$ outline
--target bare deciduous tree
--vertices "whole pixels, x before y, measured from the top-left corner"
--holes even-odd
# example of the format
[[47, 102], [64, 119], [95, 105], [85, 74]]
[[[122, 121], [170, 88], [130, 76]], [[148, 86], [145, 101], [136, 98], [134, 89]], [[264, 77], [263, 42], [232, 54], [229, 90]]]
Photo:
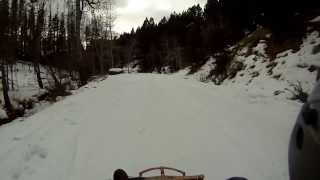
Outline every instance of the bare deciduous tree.
[[32, 55], [34, 63], [34, 71], [38, 82], [39, 88], [43, 89], [44, 87], [42, 80], [40, 67], [41, 51], [41, 36], [43, 31], [45, 14], [45, 9], [46, 1], [44, 0], [37, 0], [39, 1], [34, 1], [32, 4], [32, 8], [35, 9], [36, 15], [36, 25], [33, 26], [35, 27], [33, 30], [33, 37], [32, 41], [33, 51]]
[[75, 57], [79, 62], [79, 70], [80, 82], [81, 84], [85, 84], [87, 82], [88, 76], [87, 70], [86, 67], [83, 62], [82, 55], [81, 35], [81, 22], [84, 10], [86, 7], [95, 9], [97, 5], [98, 6], [101, 0], [75, 0], [76, 8], [75, 13], [76, 11], [75, 32]]

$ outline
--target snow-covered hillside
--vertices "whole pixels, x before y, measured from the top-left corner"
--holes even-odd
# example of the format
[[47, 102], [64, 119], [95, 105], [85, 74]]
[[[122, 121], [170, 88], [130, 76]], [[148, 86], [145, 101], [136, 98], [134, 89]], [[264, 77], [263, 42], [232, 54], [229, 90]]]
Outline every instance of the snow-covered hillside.
[[[11, 101], [11, 102], [15, 108], [19, 108], [21, 102], [32, 100], [30, 101], [37, 101], [37, 100], [36, 96], [40, 95], [46, 92], [43, 90], [39, 89], [32, 64], [29, 64], [24, 62], [20, 62], [12, 66], [13, 73], [9, 72], [9, 83], [10, 89], [9, 94]], [[8, 118], [6, 113], [4, 109], [4, 102], [2, 93], [2, 89], [1, 92], [0, 101], [1, 103], [0, 112], [0, 120]], [[46, 72], [44, 68], [42, 68], [42, 72]], [[48, 84], [48, 81], [44, 81], [45, 84]], [[2, 88], [2, 84], [0, 84], [1, 90]], [[44, 73], [47, 78], [47, 73]], [[13, 83], [13, 89], [12, 86], [12, 81]]]
[[253, 50], [253, 54], [247, 57], [243, 54], [239, 54], [236, 58], [236, 60], [244, 63], [246, 68], [238, 73], [235, 79], [230, 82], [235, 83], [235, 82], [248, 85], [250, 87], [258, 87], [266, 89], [269, 93], [273, 93], [276, 91], [284, 91], [284, 89], [290, 87], [290, 84], [294, 83], [301, 82], [304, 89], [309, 92], [311, 91], [316, 81], [317, 72], [317, 68], [320, 67], [320, 52], [313, 52], [315, 48], [320, 45], [320, 39], [319, 32], [315, 31], [311, 33], [304, 39], [302, 44], [297, 52], [293, 52], [290, 50], [283, 52], [277, 55], [277, 57], [273, 60], [268, 59], [266, 54], [265, 49], [267, 45], [262, 40]]
[[[47, 93], [48, 88], [53, 87], [54, 83], [52, 77], [49, 72], [48, 67], [44, 66], [41, 66], [41, 75], [42, 79], [45, 89], [40, 89], [34, 72], [34, 68], [32, 63], [22, 62], [24, 61], [20, 61], [13, 65], [12, 66], [12, 74], [9, 70], [9, 83], [10, 89], [9, 94], [12, 105], [16, 109], [23, 108], [21, 107], [24, 103], [28, 104], [28, 102], [32, 103], [31, 107], [26, 109], [26, 115], [32, 114], [46, 107], [50, 103], [46, 102], [40, 102], [38, 97]], [[60, 71], [56, 73], [57, 77], [63, 82], [69, 82], [73, 84], [71, 85], [76, 87], [76, 85], [70, 78], [64, 71]], [[5, 110], [4, 109], [4, 102], [2, 93], [1, 89], [0, 104], [0, 125], [2, 119], [8, 118]], [[0, 84], [0, 88], [2, 89], [2, 84]], [[12, 86], [12, 81], [13, 83], [13, 89]]]
[[119, 168], [125, 169], [130, 176], [136, 176], [139, 171], [146, 168], [160, 165], [171, 166], [186, 170], [187, 174], [205, 174], [207, 180], [219, 179], [223, 180], [232, 176], [244, 176], [250, 179], [269, 180], [288, 180], [287, 151], [290, 133], [300, 107], [299, 103], [287, 100], [280, 100], [258, 95], [249, 96], [232, 87], [213, 86], [196, 81], [184, 79], [184, 76], [176, 75], [141, 74], [123, 74], [111, 77], [103, 81], [92, 82], [75, 94], [32, 116], [22, 122], [17, 121], [0, 127], [0, 168], [1, 180], [103, 180], [112, 179], [113, 171]]
[[[249, 48], [245, 46], [239, 49], [238, 49], [229, 69], [229, 71], [237, 71], [236, 75], [223, 81], [221, 88], [232, 88], [237, 89], [242, 94], [247, 94], [250, 96], [256, 96], [260, 97], [262, 96], [271, 97], [275, 99], [286, 99], [292, 96], [291, 90], [293, 90], [292, 85], [301, 85], [304, 91], [310, 93], [316, 82], [317, 70], [320, 66], [320, 35], [318, 31], [314, 31], [306, 35], [298, 51], [288, 50], [278, 54], [274, 60], [271, 60], [266, 53], [267, 44], [265, 40], [261, 40], [255, 47], [251, 48], [248, 54]], [[216, 67], [214, 58], [211, 58], [195, 74], [186, 77], [201, 81], [210, 82], [210, 72]], [[178, 73], [180, 75], [186, 75], [188, 72], [188, 68]]]

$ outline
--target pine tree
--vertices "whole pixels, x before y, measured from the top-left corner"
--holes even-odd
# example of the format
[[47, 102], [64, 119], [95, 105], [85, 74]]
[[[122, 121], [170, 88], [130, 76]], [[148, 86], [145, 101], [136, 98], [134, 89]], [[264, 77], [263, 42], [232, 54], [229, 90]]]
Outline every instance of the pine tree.
[[18, 26], [18, 0], [11, 0], [11, 8], [10, 17], [11, 27], [11, 31], [14, 37], [15, 35], [16, 37]]
[[26, 50], [26, 46], [27, 40], [26, 41], [27, 33], [27, 25], [28, 19], [25, 7], [25, 2], [24, 0], [20, 0], [19, 3], [18, 13], [18, 17], [19, 31], [20, 31], [18, 39], [18, 44], [19, 42], [18, 49], [18, 56], [20, 59], [24, 59], [25, 57]]
[[64, 13], [61, 13], [59, 25], [58, 39], [57, 41], [58, 51], [59, 53], [64, 52], [65, 52], [66, 48], [66, 35], [65, 20]]
[[220, 25], [221, 21], [220, 17], [221, 15], [220, 5], [218, 0], [208, 0], [206, 6], [205, 4], [204, 13], [205, 17], [207, 21], [207, 23], [214, 24], [218, 26]]

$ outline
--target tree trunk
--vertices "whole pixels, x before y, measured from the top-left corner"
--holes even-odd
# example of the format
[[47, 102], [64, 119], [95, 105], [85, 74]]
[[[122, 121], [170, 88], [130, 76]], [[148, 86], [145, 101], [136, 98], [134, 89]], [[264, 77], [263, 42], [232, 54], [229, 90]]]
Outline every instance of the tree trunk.
[[44, 9], [45, 3], [43, 3], [38, 5], [38, 12], [37, 10], [38, 15], [37, 20], [37, 24], [36, 28], [33, 33], [34, 34], [33, 45], [33, 52], [34, 62], [33, 64], [34, 68], [34, 72], [37, 78], [39, 88], [41, 89], [45, 88], [44, 87], [42, 80], [40, 67], [41, 53], [41, 35], [43, 30], [44, 20]]
[[81, 25], [82, 13], [81, 4], [82, 0], [76, 0], [76, 10], [75, 35], [75, 57], [77, 62], [78, 60], [78, 68], [80, 79], [80, 84], [83, 85], [87, 83], [88, 78], [85, 65], [84, 64], [82, 61], [81, 38]]
[[108, 1], [108, 7], [109, 5], [108, 9], [109, 13], [108, 11], [109, 15], [108, 20], [109, 21], [108, 24], [109, 28], [108, 26], [110, 38], [110, 54], [111, 64], [111, 68], [115, 67], [114, 66], [113, 48], [113, 40], [112, 25], [113, 22], [112, 11], [113, 6], [112, 1]]
[[37, 78], [39, 88], [41, 89], [45, 88], [44, 87], [42, 80], [40, 66], [41, 50], [41, 43], [40, 45], [41, 37], [40, 38], [41, 34], [42, 33], [37, 33], [35, 38], [34, 51], [34, 71]]
[[15, 89], [14, 84], [14, 70], [13, 66], [15, 65], [11, 64], [10, 66], [11, 80], [11, 89], [14, 90]]
[[105, 73], [103, 59], [103, 42], [99, 42], [101, 43], [98, 43], [98, 51], [99, 51], [98, 55], [100, 67], [100, 74], [104, 74]]
[[9, 113], [12, 113], [13, 112], [13, 108], [8, 94], [9, 89], [8, 86], [8, 82], [6, 78], [7, 76], [6, 68], [3, 62], [0, 67], [1, 74], [2, 83], [3, 96], [5, 104], [5, 107]]
[[61, 86], [61, 84], [56, 75], [54, 69], [50, 66], [48, 66], [49, 71], [54, 81], [55, 85], [56, 88], [60, 88]]
[[5, 78], [7, 86], [9, 92], [10, 88], [10, 84], [9, 86], [10, 82], [9, 77], [9, 72], [8, 74], [9, 70], [8, 63], [7, 64], [5, 67], [5, 70], [6, 74], [5, 72], [6, 76], [6, 80]]
[[114, 66], [114, 62], [113, 51], [113, 40], [112, 29], [112, 25], [110, 21], [109, 29], [110, 33], [109, 31], [110, 35], [110, 52], [111, 64], [111, 68], [115, 67]]
[[44, 87], [42, 80], [41, 74], [40, 67], [39, 63], [35, 62], [34, 65], [34, 71], [37, 78], [39, 88], [41, 89], [45, 88]]

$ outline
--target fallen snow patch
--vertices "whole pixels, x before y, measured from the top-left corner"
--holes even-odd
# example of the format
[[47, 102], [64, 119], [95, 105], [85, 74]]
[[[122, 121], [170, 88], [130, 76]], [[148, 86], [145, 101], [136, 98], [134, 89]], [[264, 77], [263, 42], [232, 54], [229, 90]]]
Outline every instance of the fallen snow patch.
[[194, 77], [198, 80], [203, 82], [208, 81], [208, 78], [213, 69], [215, 69], [216, 66], [215, 61], [216, 63], [216, 59], [212, 57], [210, 57], [208, 61], [197, 71], [199, 72], [194, 73], [193, 76]]
[[316, 22], [320, 22], [320, 16], [318, 16], [313, 19], [309, 21], [315, 23]]
[[3, 119], [7, 119], [8, 117], [8, 116], [5, 110], [1, 109], [0, 110], [0, 120]]

